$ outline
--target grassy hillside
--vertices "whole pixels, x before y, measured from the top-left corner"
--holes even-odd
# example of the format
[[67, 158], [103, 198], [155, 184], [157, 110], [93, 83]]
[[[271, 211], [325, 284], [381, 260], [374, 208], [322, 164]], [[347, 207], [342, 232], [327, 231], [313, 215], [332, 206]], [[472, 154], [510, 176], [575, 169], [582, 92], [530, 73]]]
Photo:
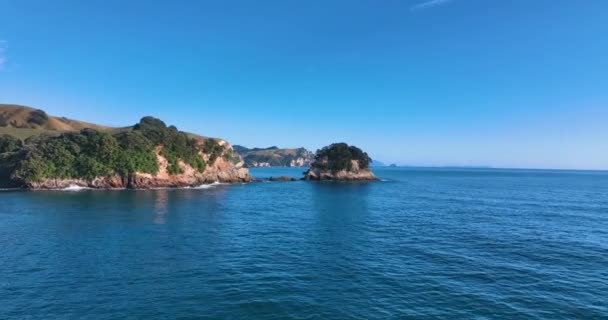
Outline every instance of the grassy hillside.
[[60, 131], [47, 130], [37, 129], [22, 128], [4, 127], [0, 127], [0, 135], [7, 134], [18, 138], [24, 140], [32, 136], [41, 135], [39, 134], [57, 135], [61, 133]]
[[85, 128], [95, 129], [101, 131], [106, 131], [114, 129], [112, 128], [70, 119], [63, 117], [56, 117], [47, 115], [44, 111], [24, 106], [16, 105], [0, 104], [0, 127], [19, 129], [30, 129], [65, 132], [70, 131], [78, 131]]
[[[95, 124], [87, 122], [70, 119], [63, 117], [57, 117], [48, 115], [44, 111], [25, 106], [8, 104], [0, 104], [0, 135], [7, 134], [23, 140], [33, 136], [42, 134], [56, 136], [65, 132], [78, 132], [84, 129], [94, 129], [103, 132], [114, 134], [132, 130], [133, 126], [117, 128]], [[207, 139], [207, 137], [191, 133], [185, 133], [190, 137], [200, 141]]]

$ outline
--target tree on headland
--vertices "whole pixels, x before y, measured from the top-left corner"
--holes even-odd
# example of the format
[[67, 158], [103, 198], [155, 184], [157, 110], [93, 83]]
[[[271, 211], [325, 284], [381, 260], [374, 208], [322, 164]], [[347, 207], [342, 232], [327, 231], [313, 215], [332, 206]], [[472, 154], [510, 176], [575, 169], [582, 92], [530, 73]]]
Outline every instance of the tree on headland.
[[1, 134], [3, 135], [0, 135], [0, 154], [8, 152], [12, 152], [16, 151], [20, 148], [22, 147], [22, 141], [19, 139], [10, 135], [5, 134]]

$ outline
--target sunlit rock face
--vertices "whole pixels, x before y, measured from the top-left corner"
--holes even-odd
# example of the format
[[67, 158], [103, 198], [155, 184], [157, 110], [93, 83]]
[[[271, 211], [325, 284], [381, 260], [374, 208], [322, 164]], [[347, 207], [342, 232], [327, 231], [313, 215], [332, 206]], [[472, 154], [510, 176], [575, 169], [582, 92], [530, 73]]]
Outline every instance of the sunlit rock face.
[[[179, 165], [183, 173], [177, 174], [169, 174], [168, 169], [168, 160], [160, 154], [162, 148], [158, 147], [156, 151], [159, 170], [155, 174], [141, 173], [136, 173], [126, 176], [121, 176], [99, 177], [92, 179], [45, 179], [41, 181], [26, 184], [23, 187], [30, 189], [63, 189], [73, 187], [79, 187], [101, 189], [123, 189], [127, 188], [134, 189], [169, 188], [191, 187], [218, 182], [225, 183], [241, 183], [254, 181], [247, 168], [242, 167], [242, 162], [237, 163], [227, 160], [223, 156], [217, 157], [213, 163], [207, 166], [203, 172], [199, 172], [184, 162], [180, 162]], [[228, 143], [221, 145], [227, 153], [232, 148]], [[201, 152], [200, 156], [207, 161], [209, 161], [209, 156]]]

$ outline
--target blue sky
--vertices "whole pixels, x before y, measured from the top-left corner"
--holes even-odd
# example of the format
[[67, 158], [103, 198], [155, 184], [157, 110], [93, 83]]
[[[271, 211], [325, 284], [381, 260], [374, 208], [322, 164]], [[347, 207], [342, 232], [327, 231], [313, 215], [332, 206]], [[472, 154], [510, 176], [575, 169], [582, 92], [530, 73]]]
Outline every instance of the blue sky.
[[342, 141], [358, 145], [380, 161], [412, 165], [485, 165], [502, 167], [608, 169], [608, 1], [600, 0], [390, 0], [306, 1], [302, 0], [224, 1], [56, 1], [0, 0], [0, 102], [30, 105], [53, 114], [115, 126], [133, 125], [143, 115], [154, 115], [184, 130], [225, 138], [232, 143], [253, 147], [275, 146], [318, 148], [330, 143]]

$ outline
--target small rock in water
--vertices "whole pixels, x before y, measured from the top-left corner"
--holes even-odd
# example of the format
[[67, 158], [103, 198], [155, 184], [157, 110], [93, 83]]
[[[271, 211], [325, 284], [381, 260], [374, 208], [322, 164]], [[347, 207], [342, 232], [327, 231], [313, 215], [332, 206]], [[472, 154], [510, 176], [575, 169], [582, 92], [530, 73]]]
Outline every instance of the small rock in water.
[[281, 176], [277, 177], [271, 177], [270, 176], [269, 181], [295, 181], [298, 179], [294, 178], [285, 176]]

